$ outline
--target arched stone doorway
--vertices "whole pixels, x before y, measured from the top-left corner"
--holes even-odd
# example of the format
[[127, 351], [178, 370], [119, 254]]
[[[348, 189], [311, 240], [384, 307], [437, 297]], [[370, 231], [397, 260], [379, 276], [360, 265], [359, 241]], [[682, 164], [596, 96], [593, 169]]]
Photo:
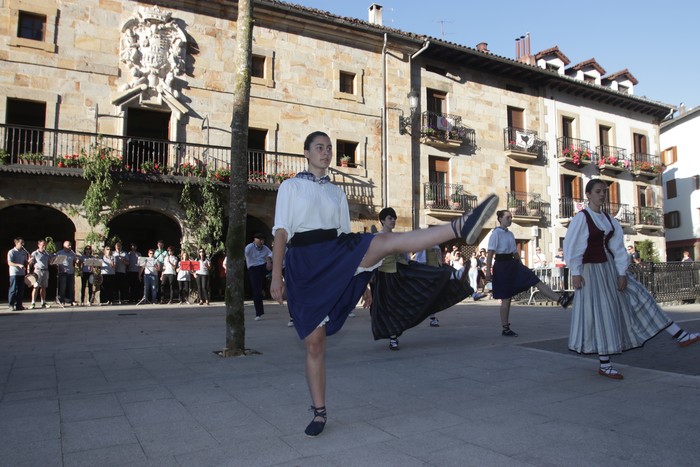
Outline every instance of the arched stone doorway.
[[[38, 240], [51, 236], [60, 250], [64, 241], [69, 239], [75, 247], [75, 236], [76, 228], [72, 221], [62, 212], [50, 207], [32, 204], [19, 204], [0, 210], [0, 242], [4, 266], [0, 270], [0, 299], [3, 303], [7, 300], [9, 284], [9, 273], [6, 261], [7, 252], [14, 247], [13, 238], [22, 237], [25, 241], [25, 247], [29, 253], [36, 249]], [[56, 295], [57, 271], [55, 267], [51, 267], [47, 292], [47, 299], [54, 300]], [[28, 304], [29, 292], [27, 289], [25, 300]]]
[[108, 223], [110, 237], [117, 237], [121, 240], [124, 251], [129, 251], [131, 242], [136, 243], [138, 250], [145, 256], [149, 248], [156, 248], [158, 240], [163, 240], [166, 246], [173, 246], [175, 250], [179, 251], [182, 235], [182, 230], [178, 222], [164, 214], [153, 210], [140, 209], [123, 213], [116, 216]]

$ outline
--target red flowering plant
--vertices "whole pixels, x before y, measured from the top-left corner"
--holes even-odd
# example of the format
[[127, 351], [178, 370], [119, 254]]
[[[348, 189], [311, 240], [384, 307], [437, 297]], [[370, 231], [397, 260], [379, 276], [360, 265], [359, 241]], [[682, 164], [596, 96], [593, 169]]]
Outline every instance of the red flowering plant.
[[657, 173], [657, 174], [662, 172], [662, 166], [659, 164], [653, 164], [648, 161], [638, 161], [634, 163], [633, 171], [638, 172], [642, 172]]
[[262, 182], [267, 182], [267, 175], [262, 171], [253, 171], [249, 172], [249, 178], [248, 176], [249, 181], [261, 183]]
[[603, 168], [606, 166], [620, 167], [621, 168], [628, 169], [630, 165], [629, 160], [620, 158], [614, 155], [608, 156], [602, 156], [597, 162], [598, 168]]
[[59, 156], [56, 161], [56, 167], [63, 168], [78, 168], [82, 167], [82, 160], [80, 154], [69, 155]]
[[570, 159], [576, 166], [580, 167], [586, 162], [591, 162], [591, 153], [589, 149], [585, 148], [580, 148], [572, 146], [568, 147], [563, 149], [562, 154], [565, 158]]
[[142, 163], [138, 172], [144, 174], [160, 174], [165, 173], [164, 167], [157, 162], [153, 161], [146, 161]]
[[205, 176], [206, 172], [206, 164], [196, 163], [181, 163], [178, 169], [179, 173], [184, 176], [190, 176], [201, 177]]
[[230, 171], [229, 169], [225, 169], [221, 168], [223, 169], [217, 169], [213, 174], [213, 178], [218, 181], [221, 182], [226, 183], [230, 183]]
[[293, 178], [296, 174], [291, 172], [287, 173], [283, 172], [281, 172], [275, 175], [275, 182], [280, 183], [281, 183], [285, 180], [291, 178]]

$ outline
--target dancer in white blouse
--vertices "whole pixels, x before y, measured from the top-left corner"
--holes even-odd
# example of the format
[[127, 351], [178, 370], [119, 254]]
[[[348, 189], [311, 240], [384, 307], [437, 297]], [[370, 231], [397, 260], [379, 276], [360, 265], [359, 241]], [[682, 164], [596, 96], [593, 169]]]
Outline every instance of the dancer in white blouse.
[[607, 183], [598, 179], [588, 181], [585, 190], [589, 205], [574, 217], [569, 226], [564, 243], [565, 258], [572, 275], [572, 281], [575, 292], [568, 349], [585, 354], [599, 354], [599, 375], [614, 379], [622, 379], [623, 375], [611, 366], [609, 355], [639, 347], [664, 329], [675, 338], [682, 348], [700, 340], [700, 334], [686, 332], [676, 325], [657, 304], [646, 288], [627, 272], [629, 257], [625, 249], [623, 231], [618, 221], [602, 210], [608, 191]]
[[[350, 219], [347, 199], [342, 189], [330, 182], [326, 171], [333, 160], [331, 139], [323, 131], [309, 134], [304, 143], [304, 154], [308, 161], [308, 170], [282, 182], [278, 192], [275, 215], [272, 282], [270, 290], [273, 298], [281, 304], [286, 289], [289, 310], [299, 337], [304, 340], [306, 348], [306, 373], [312, 401], [313, 419], [304, 432], [309, 436], [317, 436], [323, 431], [327, 418], [325, 404], [325, 355], [326, 337], [339, 331], [346, 319], [362, 296], [367, 307], [372, 297], [367, 285], [372, 272], [388, 254], [419, 250], [459, 237], [472, 244], [477, 241], [485, 223], [492, 215], [498, 204], [498, 197], [492, 194], [469, 215], [464, 215], [445, 225], [403, 233], [387, 233], [380, 235], [350, 233]], [[284, 281], [282, 277], [283, 258], [285, 263]]]

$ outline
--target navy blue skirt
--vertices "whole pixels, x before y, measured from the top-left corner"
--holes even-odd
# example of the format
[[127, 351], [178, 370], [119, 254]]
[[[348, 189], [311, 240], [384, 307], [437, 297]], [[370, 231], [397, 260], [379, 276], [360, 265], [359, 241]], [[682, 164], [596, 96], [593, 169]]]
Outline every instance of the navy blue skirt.
[[351, 233], [341, 235], [334, 239], [312, 244], [307, 246], [296, 246], [288, 247], [285, 256], [285, 269], [284, 273], [288, 307], [299, 337], [303, 339], [312, 332], [328, 317], [329, 321], [325, 325], [327, 335], [332, 335], [341, 329], [350, 312], [354, 309], [365, 291], [372, 274], [371, 270], [355, 274], [375, 235], [367, 234]]
[[494, 262], [493, 271], [492, 284], [493, 298], [498, 299], [508, 299], [538, 284], [540, 280], [534, 272], [525, 266], [517, 258], [506, 260], [498, 260]]

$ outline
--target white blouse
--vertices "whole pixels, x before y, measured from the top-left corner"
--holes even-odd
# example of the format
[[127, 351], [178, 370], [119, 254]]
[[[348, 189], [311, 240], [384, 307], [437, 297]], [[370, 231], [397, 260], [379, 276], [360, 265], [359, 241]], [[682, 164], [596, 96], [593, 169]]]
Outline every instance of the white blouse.
[[517, 246], [515, 240], [514, 234], [508, 230], [498, 227], [493, 230], [488, 243], [488, 250], [492, 250], [497, 254], [513, 254], [517, 253]]
[[279, 188], [276, 202], [275, 217], [275, 223], [272, 231], [273, 237], [278, 229], [283, 229], [288, 233], [288, 243], [296, 233], [320, 229], [337, 229], [338, 233], [350, 233], [350, 222], [348, 202], [345, 194], [342, 189], [331, 183], [320, 183], [300, 178], [291, 178], [284, 181]]
[[[589, 231], [584, 213], [579, 213], [572, 219], [567, 231], [564, 242], [565, 261], [570, 270], [572, 275], [581, 275], [583, 267], [582, 266], [583, 255], [588, 245]], [[607, 235], [614, 228], [614, 232], [608, 246], [614, 257], [615, 265], [619, 276], [625, 275], [628, 267], [629, 258], [624, 245], [624, 234], [622, 228], [615, 217], [609, 216], [613, 225], [603, 213], [597, 213], [586, 207], [586, 211], [590, 214], [595, 225]]]

